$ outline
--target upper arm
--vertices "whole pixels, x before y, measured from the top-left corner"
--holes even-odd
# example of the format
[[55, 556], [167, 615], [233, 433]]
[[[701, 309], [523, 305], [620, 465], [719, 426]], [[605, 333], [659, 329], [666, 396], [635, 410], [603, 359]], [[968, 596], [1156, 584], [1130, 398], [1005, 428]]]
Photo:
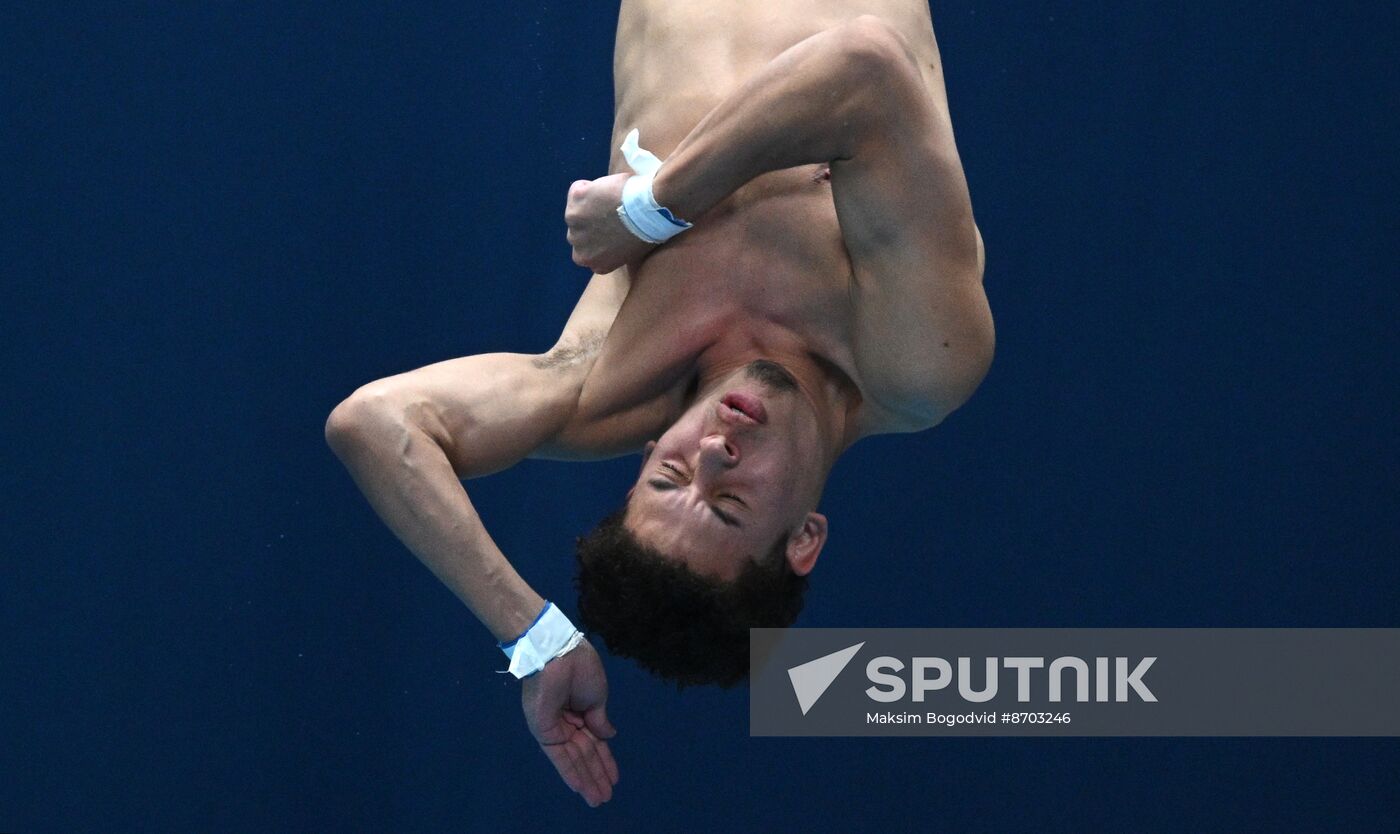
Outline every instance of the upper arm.
[[862, 59], [877, 82], [861, 109], [863, 128], [855, 133], [849, 156], [831, 163], [832, 192], [846, 248], [850, 255], [858, 294], [857, 314], [858, 362], [863, 349], [874, 376], [882, 377], [883, 405], [921, 427], [934, 424], [964, 402], [980, 382], [990, 362], [994, 338], [991, 318], [982, 284], [982, 250], [964, 174], [954, 139], [937, 51], [930, 29], [926, 39], [911, 41], [876, 20], [861, 21]]
[[444, 361], [372, 382], [353, 395], [392, 413], [423, 432], [445, 453], [460, 478], [478, 477], [510, 467], [556, 434], [568, 420], [576, 398], [566, 374], [539, 366], [541, 356], [505, 353], [472, 355]]
[[574, 444], [562, 435], [576, 412], [580, 390], [628, 287], [625, 270], [593, 276], [553, 348], [544, 354], [488, 353], [447, 360], [378, 380], [363, 387], [351, 397], [411, 422], [443, 449], [459, 478], [477, 477], [501, 470], [542, 449], [582, 459], [611, 451], [583, 447], [597, 438]]
[[868, 269], [902, 268], [914, 261], [969, 272], [976, 265], [976, 233], [968, 187], [954, 137], [939, 56], [931, 29], [912, 40], [876, 18], [862, 17], [848, 25], [851, 60], [862, 68], [853, 74], [862, 79], [846, 156], [831, 163], [833, 196], [840, 216], [843, 236], [853, 258]]

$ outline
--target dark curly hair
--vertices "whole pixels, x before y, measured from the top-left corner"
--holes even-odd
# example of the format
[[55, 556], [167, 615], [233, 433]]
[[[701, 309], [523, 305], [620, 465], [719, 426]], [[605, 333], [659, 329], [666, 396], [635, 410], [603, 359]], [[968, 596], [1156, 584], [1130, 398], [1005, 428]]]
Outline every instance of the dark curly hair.
[[794, 574], [785, 557], [787, 536], [777, 542], [763, 560], [749, 561], [737, 579], [726, 581], [698, 574], [680, 562], [642, 544], [624, 527], [625, 504], [577, 542], [579, 612], [585, 629], [601, 636], [611, 653], [636, 660], [642, 668], [676, 683], [678, 687], [715, 683], [726, 689], [747, 678], [749, 663], [749, 627], [785, 627], [793, 623], [802, 607], [808, 578]]

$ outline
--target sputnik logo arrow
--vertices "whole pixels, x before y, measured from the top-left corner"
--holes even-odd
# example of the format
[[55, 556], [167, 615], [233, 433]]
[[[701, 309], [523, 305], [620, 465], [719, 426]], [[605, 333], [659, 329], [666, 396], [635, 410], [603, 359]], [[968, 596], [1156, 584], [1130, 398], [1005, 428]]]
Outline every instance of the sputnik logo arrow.
[[862, 642], [849, 647], [788, 669], [788, 673], [803, 716], [807, 714], [809, 710], [823, 694], [865, 643]]

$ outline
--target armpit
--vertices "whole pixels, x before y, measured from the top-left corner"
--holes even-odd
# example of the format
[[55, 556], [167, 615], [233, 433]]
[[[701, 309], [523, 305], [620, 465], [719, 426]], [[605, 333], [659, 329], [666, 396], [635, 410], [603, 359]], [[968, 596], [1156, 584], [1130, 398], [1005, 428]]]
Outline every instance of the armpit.
[[560, 369], [565, 370], [589, 365], [597, 356], [606, 336], [606, 332], [599, 330], [591, 330], [569, 336], [563, 339], [548, 352], [535, 357], [532, 361], [535, 367], [544, 370]]

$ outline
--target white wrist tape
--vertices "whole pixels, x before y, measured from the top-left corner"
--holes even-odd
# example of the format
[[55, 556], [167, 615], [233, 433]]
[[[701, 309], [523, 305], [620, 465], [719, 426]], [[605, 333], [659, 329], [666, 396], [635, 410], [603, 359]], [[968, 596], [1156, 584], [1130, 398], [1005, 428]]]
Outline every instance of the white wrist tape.
[[546, 602], [544, 609], [525, 633], [509, 644], [498, 644], [510, 661], [507, 671], [518, 678], [524, 678], [542, 669], [549, 661], [565, 654], [579, 645], [584, 637], [560, 610], [550, 602]]
[[659, 244], [690, 228], [693, 224], [675, 217], [668, 209], [658, 204], [653, 193], [653, 180], [663, 164], [653, 153], [639, 147], [639, 130], [633, 129], [626, 137], [620, 148], [628, 164], [635, 173], [624, 184], [621, 203], [616, 211], [624, 226], [637, 237], [648, 243]]

